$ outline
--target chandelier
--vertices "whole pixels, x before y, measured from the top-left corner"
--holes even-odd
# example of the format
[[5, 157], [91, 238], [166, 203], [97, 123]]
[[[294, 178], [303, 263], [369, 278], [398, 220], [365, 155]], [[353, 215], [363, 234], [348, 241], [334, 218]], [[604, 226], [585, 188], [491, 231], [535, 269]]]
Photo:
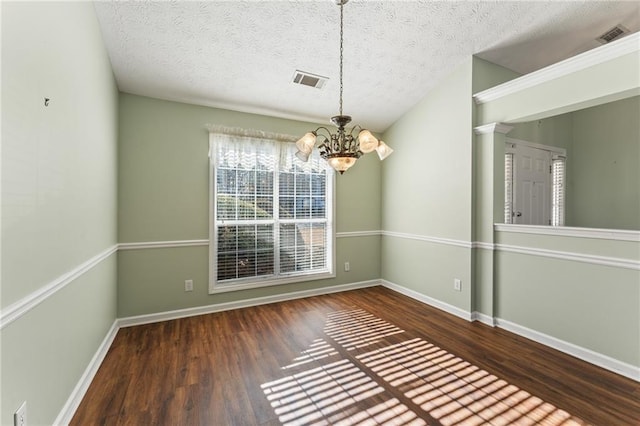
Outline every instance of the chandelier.
[[[377, 139], [370, 131], [362, 128], [358, 125], [350, 129], [344, 128], [351, 120], [351, 116], [343, 115], [343, 7], [349, 0], [335, 0], [340, 9], [340, 42], [339, 81], [340, 85], [339, 104], [339, 115], [331, 117], [331, 121], [338, 129], [333, 133], [327, 128], [322, 126], [306, 134], [296, 142], [297, 151], [295, 156], [306, 163], [319, 138], [319, 149], [321, 157], [327, 161], [329, 165], [341, 174], [354, 165], [363, 154], [369, 153], [375, 150], [382, 161], [394, 151], [382, 141]], [[355, 137], [353, 136], [358, 129], [359, 131]]]

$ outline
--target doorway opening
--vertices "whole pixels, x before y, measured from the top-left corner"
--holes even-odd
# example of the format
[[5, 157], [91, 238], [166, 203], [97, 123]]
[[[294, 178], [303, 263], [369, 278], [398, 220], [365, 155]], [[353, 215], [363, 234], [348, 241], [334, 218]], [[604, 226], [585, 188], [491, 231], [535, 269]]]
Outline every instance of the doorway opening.
[[565, 149], [515, 139], [507, 138], [505, 148], [505, 200], [504, 217], [505, 223], [512, 224], [564, 226], [566, 190], [565, 180], [566, 158], [566, 153]]

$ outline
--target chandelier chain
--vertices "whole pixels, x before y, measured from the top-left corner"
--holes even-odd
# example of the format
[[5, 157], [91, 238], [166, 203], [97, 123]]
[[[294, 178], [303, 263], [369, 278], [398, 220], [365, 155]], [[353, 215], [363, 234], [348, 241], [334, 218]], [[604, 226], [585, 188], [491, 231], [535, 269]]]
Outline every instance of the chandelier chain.
[[340, 63], [339, 74], [340, 86], [339, 107], [339, 115], [342, 116], [343, 114], [343, 1], [340, 4]]
[[327, 161], [330, 166], [341, 174], [354, 165], [357, 160], [364, 154], [369, 153], [375, 150], [381, 160], [390, 155], [393, 150], [377, 138], [369, 131], [358, 125], [348, 129], [344, 129], [351, 121], [351, 117], [343, 114], [343, 98], [344, 86], [343, 82], [344, 54], [344, 5], [350, 0], [334, 0], [336, 4], [340, 6], [339, 84], [339, 115], [333, 116], [330, 120], [337, 128], [335, 132], [326, 127], [321, 126], [306, 134], [296, 142], [297, 152], [295, 157], [307, 163], [315, 146], [319, 142], [319, 152], [321, 157]]

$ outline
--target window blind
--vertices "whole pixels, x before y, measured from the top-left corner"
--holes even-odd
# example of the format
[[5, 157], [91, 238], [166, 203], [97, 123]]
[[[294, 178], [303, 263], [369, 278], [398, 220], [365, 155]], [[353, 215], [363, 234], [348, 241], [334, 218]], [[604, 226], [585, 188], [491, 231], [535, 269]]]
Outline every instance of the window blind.
[[239, 135], [211, 134], [212, 195], [213, 199], [211, 251], [212, 288], [230, 287], [249, 284], [266, 285], [281, 283], [283, 279], [297, 277], [312, 278], [314, 274], [332, 273], [332, 208], [333, 174], [316, 152], [307, 164], [295, 159], [295, 144]]
[[565, 170], [566, 158], [561, 156], [553, 156], [552, 161], [552, 202], [551, 225], [554, 226], [564, 226], [565, 214]]
[[504, 207], [504, 223], [509, 224], [513, 223], [513, 167], [514, 153], [505, 153], [505, 181], [504, 200], [505, 198]]

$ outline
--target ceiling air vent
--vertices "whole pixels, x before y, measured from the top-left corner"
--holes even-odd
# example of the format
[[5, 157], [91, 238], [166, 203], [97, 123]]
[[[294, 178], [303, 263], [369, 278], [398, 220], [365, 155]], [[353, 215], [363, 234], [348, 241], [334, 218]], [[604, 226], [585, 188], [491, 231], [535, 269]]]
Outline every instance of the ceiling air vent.
[[328, 78], [302, 71], [296, 70], [294, 74], [292, 82], [296, 84], [322, 89]]
[[596, 40], [602, 44], [606, 44], [611, 42], [623, 36], [628, 33], [630, 33], [628, 29], [621, 25], [617, 25], [600, 36]]

